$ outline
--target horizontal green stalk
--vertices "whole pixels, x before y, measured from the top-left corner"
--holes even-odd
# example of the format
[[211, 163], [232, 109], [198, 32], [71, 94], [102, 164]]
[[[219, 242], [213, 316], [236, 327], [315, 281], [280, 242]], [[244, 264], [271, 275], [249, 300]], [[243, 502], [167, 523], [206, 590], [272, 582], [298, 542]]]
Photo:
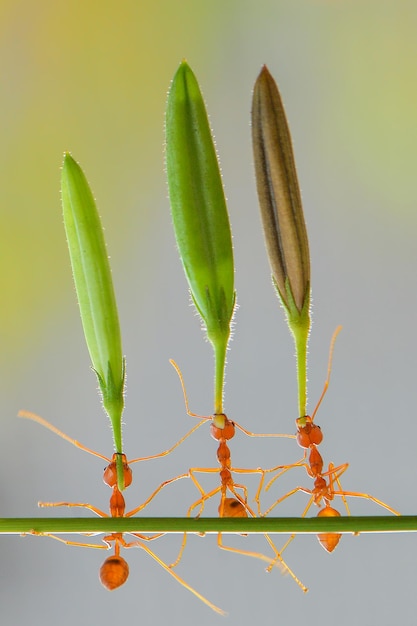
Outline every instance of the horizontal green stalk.
[[[62, 171], [61, 188], [64, 223], [84, 333], [93, 368], [97, 376], [102, 394], [103, 405], [111, 421], [116, 453], [122, 454], [122, 440], [121, 421], [124, 404], [124, 363], [118, 314], [103, 230], [92, 192], [83, 171], [70, 154], [65, 154]], [[124, 488], [121, 460], [118, 456], [118, 488]]]
[[168, 518], [133, 517], [125, 518], [0, 518], [0, 534], [25, 534], [48, 533], [60, 534], [83, 533], [133, 532], [196, 533], [221, 533], [270, 534], [313, 534], [331, 532], [354, 534], [358, 533], [417, 532], [417, 516], [340, 516], [342, 517], [304, 518], [295, 517], [287, 518]]

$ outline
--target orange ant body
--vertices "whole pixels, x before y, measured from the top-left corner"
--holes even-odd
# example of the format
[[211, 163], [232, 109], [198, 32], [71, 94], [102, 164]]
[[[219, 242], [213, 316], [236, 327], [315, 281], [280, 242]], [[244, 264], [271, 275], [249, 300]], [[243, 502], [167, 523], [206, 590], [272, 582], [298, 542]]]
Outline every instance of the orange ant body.
[[[137, 539], [130, 542], [125, 541], [122, 533], [112, 533], [102, 538], [105, 545], [77, 542], [65, 540], [55, 535], [47, 533], [39, 533], [57, 540], [68, 545], [100, 549], [110, 549], [114, 544], [114, 554], [106, 559], [100, 569], [99, 577], [103, 586], [110, 591], [122, 586], [126, 581], [129, 575], [129, 567], [124, 558], [120, 556], [120, 547], [127, 548], [137, 547], [141, 548], [146, 552], [182, 585], [213, 610], [220, 614], [224, 614], [223, 610], [216, 606], [199, 593], [178, 575], [150, 549], [144, 542], [160, 538], [164, 533], [147, 536], [132, 532], [128, 532]], [[39, 507], [80, 507], [91, 511], [100, 517], [131, 517], [146, 507], [157, 494], [167, 485], [178, 478], [164, 482], [140, 505], [126, 513], [124, 497], [117, 484], [117, 475], [116, 464], [118, 453], [113, 454], [112, 458], [110, 459], [86, 447], [59, 430], [41, 417], [28, 411], [19, 411], [18, 416], [30, 419], [39, 423], [81, 449], [108, 462], [107, 466], [104, 471], [103, 480], [112, 490], [109, 506], [110, 515], [90, 504], [84, 503], [58, 502], [38, 502]], [[141, 461], [162, 457], [168, 454], [202, 424], [198, 424], [171, 448], [159, 454], [148, 457], [137, 458], [128, 462], [125, 454], [122, 454], [124, 484], [127, 488], [132, 482], [132, 471], [129, 465]]]
[[[335, 496], [341, 496], [348, 515], [351, 514], [345, 497], [353, 497], [364, 498], [375, 503], [396, 515], [401, 514], [382, 501], [366, 493], [347, 491], [343, 490], [340, 481], [340, 477], [348, 469], [348, 462], [336, 467], [330, 462], [327, 471], [323, 472], [324, 462], [318, 448], [324, 438], [320, 427], [314, 423], [314, 419], [329, 386], [334, 346], [336, 338], [341, 329], [340, 325], [335, 331], [332, 338], [330, 347], [327, 376], [321, 396], [311, 416], [307, 415], [296, 419], [297, 432], [296, 437], [298, 445], [304, 449], [303, 459], [294, 464], [286, 466], [280, 466], [264, 471], [258, 490], [257, 497], [262, 489], [265, 474], [280, 469], [279, 473], [270, 480], [265, 489], [268, 490], [276, 479], [290, 469], [301, 466], [306, 468], [307, 473], [314, 481], [313, 490], [302, 487], [296, 487], [274, 502], [262, 515], [267, 515], [280, 503], [297, 492], [304, 492], [311, 496], [301, 517], [305, 517], [313, 503], [319, 507], [324, 503], [317, 516], [322, 517], [339, 517], [340, 513], [330, 505]], [[323, 533], [318, 535], [318, 540], [326, 551], [331, 552], [336, 548], [341, 537], [339, 533]], [[295, 535], [292, 535], [283, 547], [282, 552], [293, 539]], [[339, 487], [335, 490], [334, 482]], [[308, 451], [309, 455], [308, 462], [306, 462]]]
[[[218, 442], [217, 457], [220, 468], [206, 468], [198, 467], [190, 468], [188, 474], [177, 477], [189, 476], [202, 496], [189, 507], [187, 514], [188, 517], [196, 507], [200, 507], [197, 517], [201, 517], [206, 502], [220, 492], [221, 498], [218, 510], [220, 517], [237, 517], [241, 518], [257, 516], [247, 503], [247, 489], [245, 485], [234, 483], [232, 473], [245, 474], [258, 474], [263, 471], [259, 469], [244, 469], [232, 467], [230, 450], [227, 442], [234, 437], [236, 427], [250, 437], [267, 437], [272, 435], [251, 433], [235, 422], [231, 421], [225, 413], [218, 413], [208, 417], [192, 413], [189, 409], [188, 400], [182, 374], [176, 363], [170, 360], [176, 370], [180, 380], [184, 397], [186, 411], [189, 416], [201, 419], [205, 422], [210, 420], [210, 434]], [[305, 593], [308, 590], [295, 575], [282, 558], [271, 538], [267, 534], [263, 535], [276, 555], [273, 560], [260, 553], [243, 550], [223, 545], [221, 532], [218, 536], [218, 545], [221, 549], [260, 559], [267, 562], [270, 566], [279, 565], [283, 572], [289, 574]], [[196, 478], [195, 473], [220, 473], [220, 485], [207, 493]], [[181, 559], [186, 543], [186, 534], [184, 534], [183, 542], [178, 557], [171, 567], [175, 567]], [[294, 438], [293, 435], [277, 435], [271, 436]], [[238, 489], [242, 491], [243, 497], [239, 494]], [[234, 497], [227, 497], [228, 492]]]

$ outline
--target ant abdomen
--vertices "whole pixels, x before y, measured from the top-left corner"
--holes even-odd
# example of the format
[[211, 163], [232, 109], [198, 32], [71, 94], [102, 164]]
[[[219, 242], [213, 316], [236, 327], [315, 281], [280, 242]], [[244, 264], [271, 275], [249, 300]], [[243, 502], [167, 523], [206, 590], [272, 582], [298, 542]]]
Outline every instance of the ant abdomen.
[[102, 585], [107, 589], [111, 591], [123, 585], [126, 581], [129, 575], [129, 567], [127, 562], [122, 557], [114, 555], [106, 559], [100, 569], [99, 576]]
[[234, 498], [224, 498], [223, 503], [222, 501], [218, 508], [219, 516], [224, 517], [246, 518], [249, 517], [243, 504], [238, 500]]

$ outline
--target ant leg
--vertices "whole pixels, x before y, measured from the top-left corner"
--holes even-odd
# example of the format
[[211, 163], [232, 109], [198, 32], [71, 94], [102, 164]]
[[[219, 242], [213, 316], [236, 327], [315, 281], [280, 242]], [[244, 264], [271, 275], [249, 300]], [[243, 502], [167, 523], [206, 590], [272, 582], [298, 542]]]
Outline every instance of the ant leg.
[[[177, 480], [184, 478], [191, 478], [193, 482], [200, 492], [203, 498], [206, 495], [203, 489], [194, 476], [191, 469], [188, 473], [180, 475], [161, 484], [144, 503], [126, 514], [126, 517], [131, 517], [144, 508], [154, 497], [158, 493], [167, 485]], [[186, 545], [186, 533], [184, 533], [182, 543], [177, 557], [173, 563], [167, 566], [171, 568], [175, 567], [180, 561]], [[191, 511], [200, 503], [202, 507], [197, 517], [199, 517], [204, 507], [204, 500], [199, 500], [190, 507], [187, 513], [187, 517], [191, 516]], [[151, 540], [146, 538], [135, 533], [129, 533], [144, 540]], [[154, 537], [156, 538], [163, 535], [165, 533], [160, 533]]]
[[201, 496], [198, 500], [191, 505], [188, 510], [187, 516], [191, 515], [192, 510], [198, 506], [200, 506], [200, 509], [196, 517], [196, 519], [200, 517], [204, 509], [205, 502], [212, 497], [221, 490], [221, 486], [217, 487], [209, 492], [205, 492], [197, 479], [194, 474], [197, 473], [219, 473], [219, 468], [190, 468], [189, 475], [194, 484], [199, 491]]
[[[268, 563], [270, 567], [279, 567], [283, 573], [289, 573], [294, 580], [301, 588], [305, 592], [309, 591], [301, 582], [294, 573], [288, 566], [283, 559], [280, 553], [276, 547], [273, 541], [267, 533], [263, 535], [275, 554], [275, 557], [271, 563], [271, 557], [267, 557], [261, 553], [243, 550], [224, 545], [223, 542], [221, 532], [218, 535], [218, 544], [220, 548], [233, 552], [238, 553], [260, 559]], [[244, 508], [252, 517], [256, 517], [254, 511], [248, 506], [247, 502], [243, 502], [235, 490], [236, 487], [243, 489], [246, 495], [246, 486], [234, 484], [233, 486], [228, 485], [228, 488], [231, 492], [241, 503]], [[224, 506], [225, 491], [222, 494], [222, 500], [219, 511], [222, 517], [222, 505]], [[235, 516], [240, 517], [244, 516], [242, 510]]]
[[[294, 494], [300, 491], [301, 491], [305, 492], [305, 488], [301, 487], [296, 487], [283, 496], [277, 500], [263, 513], [262, 514], [263, 517], [268, 515], [276, 506]], [[306, 491], [309, 493], [311, 493], [311, 491]]]
[[20, 410], [16, 416], [29, 419], [38, 423], [44, 427], [48, 429], [73, 445], [78, 448], [84, 451], [100, 458], [104, 460], [110, 464], [111, 460], [105, 456], [85, 446], [76, 440], [70, 437], [57, 428], [51, 424], [46, 420], [38, 415], [30, 411]]
[[299, 461], [292, 464], [286, 465], [282, 465], [266, 470], [265, 469], [265, 473], [271, 473], [279, 469], [282, 470], [272, 478], [267, 484], [264, 491], [268, 491], [274, 482], [280, 477], [288, 471], [296, 467], [303, 467], [307, 468], [308, 466], [306, 462], [305, 463], [306, 457], [306, 451], [304, 455]]
[[[340, 481], [341, 476], [348, 468], [348, 462], [335, 468], [333, 464], [329, 462], [329, 467], [327, 472], [323, 475], [329, 476], [329, 488], [330, 492], [334, 495], [334, 489], [333, 485], [334, 481], [338, 484], [341, 493], [343, 490]], [[346, 498], [344, 494], [340, 493], [341, 497], [347, 513], [350, 517], [350, 510]]]
[[203, 596], [192, 587], [177, 574], [149, 548], [145, 544], [138, 541], [132, 542], [125, 542], [122, 538], [121, 543], [125, 548], [136, 547], [140, 547], [146, 552], [166, 571], [186, 589], [195, 595], [199, 599], [213, 610], [221, 615], [225, 615], [224, 611], [212, 603]]
[[[346, 508], [348, 515], [350, 515], [350, 511], [345, 497], [353, 497], [364, 498], [384, 508], [395, 515], [399, 516], [401, 514], [387, 504], [369, 494], [358, 492], [352, 492], [343, 490], [340, 481], [340, 476], [345, 472], [348, 467], [347, 463], [335, 468], [330, 462], [328, 472], [322, 475], [328, 475], [332, 494], [335, 495], [341, 496]], [[333, 490], [333, 484], [334, 480], [337, 484], [340, 490]]]
[[131, 464], [142, 461], [146, 461], [167, 456], [169, 454], [180, 445], [197, 430], [206, 422], [211, 420], [211, 418], [195, 415], [191, 415], [195, 417], [199, 417], [202, 421], [189, 430], [185, 435], [172, 446], [168, 449], [160, 453], [146, 457], [142, 457], [134, 459], [128, 461], [129, 464]]
[[[279, 551], [278, 553], [280, 558], [282, 559], [282, 555], [289, 545], [294, 539], [296, 535], [294, 532], [288, 539]], [[303, 519], [306, 515], [314, 501], [314, 497], [312, 495], [301, 516]], [[268, 572], [270, 572], [275, 564], [277, 557], [276, 557], [272, 563], [268, 566], [267, 571]]]
[[[131, 535], [140, 539], [144, 541], [152, 541], [156, 539], [158, 539], [166, 535], [167, 534], [163, 532], [155, 534], [149, 536], [143, 535], [139, 533], [133, 532], [129, 532], [125, 534], [127, 534]], [[126, 546], [124, 547], [128, 547], [130, 546]]]
[[220, 492], [222, 487], [219, 486], [209, 492], [205, 492], [203, 496], [189, 507], [187, 514], [187, 517], [189, 517], [194, 509], [198, 506], [200, 506], [199, 513], [194, 517], [197, 519], [200, 517], [204, 509], [205, 502], [213, 497]]
[[292, 434], [269, 433], [254, 433], [244, 428], [239, 424], [237, 422], [233, 422], [236, 428], [237, 428], [246, 435], [250, 437], [270, 437], [281, 438], [296, 439], [296, 435]]
[[184, 532], [182, 542], [177, 556], [174, 562], [171, 563], [167, 566], [171, 569], [175, 568], [178, 565], [182, 558], [184, 551], [186, 547], [187, 539], [187, 534], [188, 533]]
[[182, 373], [179, 367], [176, 362], [171, 358], [169, 361], [176, 371], [179, 378], [183, 393], [184, 401], [186, 412], [190, 417], [195, 417], [201, 419], [205, 421], [211, 421], [213, 417], [209, 416], [204, 416], [191, 412], [189, 408], [188, 398]]
[[134, 515], [146, 507], [161, 490], [168, 485], [178, 480], [189, 477], [189, 473], [184, 473], [161, 483], [158, 488], [154, 490], [154, 491], [142, 504], [125, 514], [125, 517], [130, 517]]
[[90, 504], [86, 503], [57, 502], [54, 503], [50, 502], [38, 502], [38, 506], [41, 508], [52, 507], [59, 507], [63, 506], [68, 507], [75, 507], [84, 508], [94, 512], [97, 516], [107, 518], [110, 516], [108, 514], [95, 507]]
[[387, 504], [380, 500], [366, 493], [356, 492], [345, 491], [333, 491], [334, 495], [339, 495], [339, 496], [363, 498], [368, 500], [384, 508], [395, 515], [401, 516], [401, 513], [391, 507]]
[[29, 534], [36, 536], [52, 538], [66, 545], [73, 546], [89, 548], [98, 549], [103, 549], [107, 550], [111, 547], [109, 544], [103, 545], [97, 544], [93, 544], [81, 542], [77, 542], [64, 539], [60, 537], [50, 533], [39, 532], [34, 530], [32, 530]]
[[[200, 509], [196, 517], [200, 517], [204, 509], [204, 505], [206, 500], [212, 497], [221, 490], [221, 486], [218, 487], [210, 492], [205, 492], [195, 476], [194, 477], [194, 472], [199, 470], [195, 468], [191, 468], [189, 471], [189, 475], [194, 484], [201, 494], [201, 498], [192, 504], [189, 508], [187, 512], [187, 517], [190, 517], [193, 510], [198, 506], [200, 506]], [[186, 546], [187, 540], [187, 534], [183, 533], [183, 538], [179, 552], [175, 561], [168, 566], [169, 568], [173, 568], [177, 566], [181, 560]], [[215, 471], [217, 473], [218, 470], [211, 470], [207, 469], [210, 473]]]
[[316, 414], [319, 408], [328, 389], [329, 385], [332, 366], [333, 355], [335, 342], [338, 335], [342, 329], [342, 326], [339, 325], [335, 330], [332, 336], [330, 344], [329, 353], [327, 373], [327, 376], [322, 393], [316, 406], [311, 416], [312, 423]]
[[268, 491], [277, 478], [284, 474], [292, 468], [297, 467], [306, 466], [305, 462], [305, 456], [294, 464], [286, 465], [281, 465], [270, 469], [264, 470], [260, 468], [261, 478], [254, 499], [257, 505], [258, 516], [262, 516], [260, 500], [261, 493], [265, 482], [266, 474], [281, 469], [279, 473], [268, 482], [265, 488], [265, 491]]
[[[239, 501], [246, 508], [248, 508], [247, 502], [248, 498], [247, 488], [244, 484], [233, 483], [232, 485], [228, 485], [228, 487], [230, 491]], [[239, 489], [242, 491], [243, 497], [235, 490]]]
[[268, 571], [274, 567], [280, 568], [282, 573], [284, 574], [288, 573], [300, 587], [306, 593], [308, 590], [284, 561], [268, 535], [264, 535], [267, 540], [269, 539], [274, 548], [274, 550], [277, 556], [273, 561], [261, 553], [244, 550], [224, 545], [221, 532], [219, 533], [217, 542], [220, 549], [234, 553], [240, 554], [258, 559], [268, 563], [269, 564]]

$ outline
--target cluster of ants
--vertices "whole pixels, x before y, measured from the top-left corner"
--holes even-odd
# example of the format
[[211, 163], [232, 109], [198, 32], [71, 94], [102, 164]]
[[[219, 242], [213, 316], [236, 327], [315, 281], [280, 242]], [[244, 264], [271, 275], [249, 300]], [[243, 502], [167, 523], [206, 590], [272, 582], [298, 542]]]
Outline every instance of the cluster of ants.
[[[156, 455], [128, 460], [122, 453], [124, 486], [128, 487], [132, 482], [132, 471], [130, 466], [137, 462], [163, 457], [169, 454], [204, 423], [210, 422], [210, 434], [218, 442], [217, 457], [219, 468], [191, 468], [185, 473], [162, 483], [143, 503], [126, 513], [124, 496], [119, 488], [116, 468], [117, 452], [110, 459], [88, 448], [70, 437], [39, 416], [29, 411], [20, 411], [19, 416], [35, 421], [62, 437], [80, 449], [105, 460], [108, 464], [104, 471], [103, 480], [111, 489], [111, 494], [108, 514], [90, 504], [65, 502], [40, 502], [39, 507], [80, 507], [91, 511], [101, 517], [131, 517], [142, 511], [164, 487], [182, 478], [190, 478], [200, 493], [200, 497], [188, 509], [188, 517], [198, 508], [197, 518], [202, 515], [206, 501], [220, 493], [219, 517], [254, 517], [267, 515], [279, 504], [297, 492], [303, 492], [311, 496], [302, 514], [304, 518], [313, 504], [319, 508], [318, 517], [333, 517], [341, 515], [333, 505], [335, 496], [340, 496], [349, 515], [347, 497], [365, 498], [379, 505], [395, 515], [400, 515], [392, 507], [368, 494], [343, 490], [339, 479], [348, 467], [347, 463], [337, 466], [329, 462], [327, 470], [318, 448], [323, 439], [322, 430], [315, 422], [317, 411], [328, 389], [334, 344], [340, 326], [333, 335], [330, 349], [327, 378], [321, 396], [313, 413], [296, 419], [296, 434], [283, 436], [294, 438], [304, 452], [302, 458], [293, 464], [277, 466], [269, 469], [240, 469], [232, 466], [229, 442], [235, 435], [236, 428], [249, 436], [269, 436], [252, 433], [227, 417], [225, 413], [203, 416], [190, 412], [182, 375], [176, 363], [171, 361], [179, 376], [183, 391], [187, 415], [200, 420], [193, 428], [168, 450]], [[55, 535], [46, 535], [68, 545], [105, 549], [114, 548], [114, 554], [106, 559], [100, 569], [100, 581], [106, 589], [113, 590], [124, 584], [129, 576], [129, 566], [120, 553], [121, 548], [139, 547], [143, 549], [180, 583], [216, 612], [224, 613], [193, 588], [175, 572], [174, 568], [180, 561], [186, 545], [185, 533], [178, 556], [174, 563], [167, 565], [148, 547], [147, 542], [159, 538], [163, 533], [148, 536], [132, 532], [134, 540], [126, 541], [122, 533], [112, 533], [104, 537], [102, 544], [69, 541]], [[260, 495], [264, 487], [267, 491], [276, 479], [294, 467], [304, 467], [313, 484], [312, 488], [297, 486], [278, 499], [265, 511], [261, 512]], [[269, 563], [268, 570], [276, 566], [290, 575], [303, 591], [308, 590], [283, 560], [282, 552], [296, 536], [292, 534], [281, 550], [277, 549], [269, 535], [264, 535], [274, 554], [272, 557], [224, 545], [219, 532], [218, 543], [220, 548], [260, 559]], [[255, 499], [257, 513], [249, 506], [246, 486], [234, 481], [233, 474], [252, 474], [260, 474], [260, 480]], [[220, 484], [210, 491], [204, 491], [196, 475], [218, 472], [220, 477]], [[341, 537], [339, 533], [322, 533], [317, 536], [324, 549], [331, 552], [335, 549]], [[270, 474], [274, 475], [265, 486], [265, 479]]]

